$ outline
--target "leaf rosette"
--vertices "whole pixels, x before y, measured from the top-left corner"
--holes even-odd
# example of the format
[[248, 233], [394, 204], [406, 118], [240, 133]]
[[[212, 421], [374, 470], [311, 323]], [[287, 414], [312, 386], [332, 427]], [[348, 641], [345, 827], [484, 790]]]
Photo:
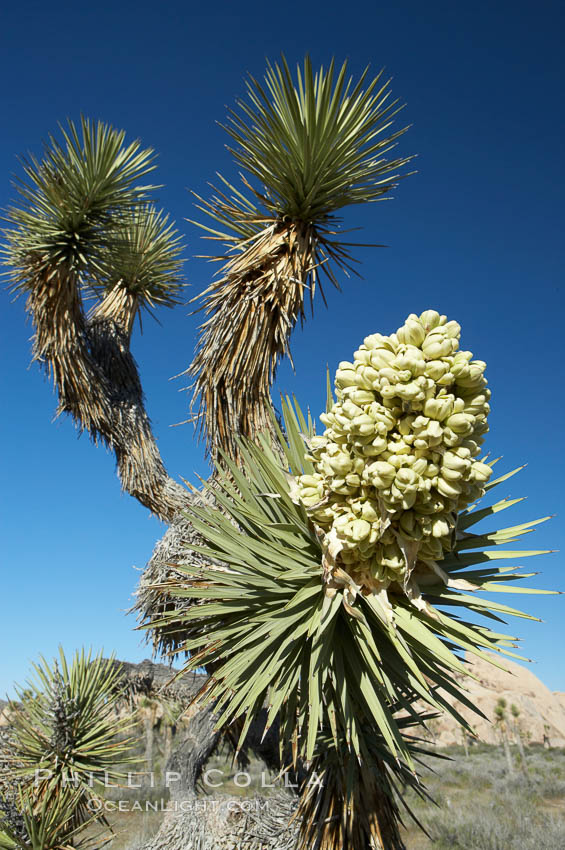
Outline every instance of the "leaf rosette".
[[[362, 392], [379, 394], [382, 401], [366, 398], [364, 405], [380, 404], [396, 425], [387, 429], [386, 458], [396, 473], [409, 468], [401, 442], [437, 471], [427, 476], [417, 473], [426, 484], [412, 496], [364, 483], [355, 486], [336, 470], [326, 471], [330, 441], [364, 466], [358, 477], [376, 461], [348, 424], [340, 423], [340, 411], [357, 391], [344, 373], [363, 376], [364, 358], [389, 350], [388, 371], [393, 358], [406, 358], [409, 344], [401, 339], [414, 317], [393, 337], [380, 337], [372, 349], [366, 341], [354, 363], [337, 371], [337, 401], [329, 403], [324, 437], [316, 437], [313, 420], [288, 398], [283, 400], [284, 433], [273, 414], [273, 427], [281, 447], [264, 434], [257, 441], [239, 440], [243, 468], [224, 453], [212, 483], [204, 485], [212, 503], [191, 507], [187, 513], [202, 542], [186, 547], [199, 553], [203, 564], [176, 564], [178, 575], [160, 589], [195, 603], [152, 622], [151, 626], [173, 625], [190, 657], [184, 669], [206, 668], [211, 675], [195, 700], [214, 707], [218, 728], [236, 721], [242, 745], [252, 722], [263, 714], [265, 730], [278, 723], [282, 767], [317, 764], [322, 741], [331, 740], [335, 752], [352, 756], [343, 811], [353, 811], [355, 782], [370, 789], [373, 775], [391, 800], [396, 780], [420, 787], [414, 766], [422, 747], [406, 733], [406, 726], [421, 726], [431, 713], [448, 711], [466, 730], [473, 731], [459, 709], [481, 713], [466, 695], [465, 678], [472, 675], [462, 656], [466, 652], [500, 665], [495, 655], [515, 657], [516, 638], [483, 625], [478, 614], [500, 623], [506, 615], [536, 619], [495, 600], [498, 592], [550, 593], [514, 585], [528, 575], [505, 563], [543, 552], [505, 548], [548, 517], [477, 535], [468, 529], [521, 500], [505, 498], [483, 509], [472, 502], [519, 470], [489, 480], [495, 463], [476, 460], [485, 430], [488, 405], [483, 365], [458, 352], [459, 326], [428, 310], [418, 327], [444, 353], [412, 358], [427, 381], [407, 399], [400, 395], [409, 382], [400, 379], [396, 392], [381, 392], [392, 380]], [[360, 545], [331, 547], [347, 538], [342, 526], [334, 524], [336, 503], [351, 509], [365, 497], [381, 515], [371, 520], [383, 533], [394, 532], [400, 565], [380, 579], [373, 570], [365, 581], [359, 567]], [[454, 496], [441, 495], [440, 480], [446, 455], [466, 462]], [[422, 512], [421, 529], [445, 520], [443, 534], [407, 533], [405, 517], [442, 498], [438, 514]], [[310, 828], [330, 797], [308, 793], [300, 802]], [[447, 363], [441, 379], [425, 376], [428, 362]], [[442, 419], [424, 415], [431, 402], [448, 408]], [[460, 431], [452, 416], [470, 417], [473, 406], [473, 427]], [[437, 424], [442, 431], [427, 430], [414, 424], [419, 416]], [[314, 498], [308, 492], [314, 479], [323, 481]], [[345, 481], [346, 492], [337, 493], [336, 480]], [[393, 466], [392, 442], [400, 465]]]
[[[344, 545], [334, 558], [328, 582], [328, 564], [332, 532], [321, 526], [319, 504], [339, 479], [335, 470], [328, 474], [317, 505], [307, 497], [308, 483], [326, 461], [331, 436], [370, 469], [375, 457], [362, 455], [364, 443], [347, 443], [337, 429], [339, 410], [352, 397], [344, 372], [363, 375], [362, 367], [339, 367], [336, 378], [338, 399], [324, 419], [331, 424], [324, 437], [315, 437], [313, 422], [287, 399], [283, 402], [284, 432], [275, 424], [288, 468], [284, 468], [268, 437], [262, 436], [256, 444], [241, 440], [245, 471], [224, 455], [212, 485], [206, 485], [216, 505], [190, 508], [190, 519], [206, 544], [190, 546], [209, 561], [206, 566], [178, 565], [185, 578], [167, 587], [167, 592], [199, 600], [191, 609], [168, 614], [188, 633], [189, 669], [208, 664], [213, 673], [205, 688], [205, 701], [215, 701], [219, 726], [245, 714], [242, 739], [258, 709], [268, 704], [268, 727], [280, 713], [284, 740], [293, 741], [296, 753], [311, 759], [318, 729], [325, 722], [359, 753], [362, 724], [367, 717], [377, 725], [390, 752], [410, 757], [389, 706], [394, 704], [411, 711], [412, 699], [421, 698], [438, 710], [447, 710], [467, 725], [446, 697], [450, 695], [474, 709], [452, 676], [469, 672], [457, 653], [464, 650], [480, 656], [485, 650], [510, 655], [516, 639], [462, 619], [462, 610], [498, 618], [506, 614], [529, 616], [479, 595], [477, 591], [511, 591], [521, 576], [496, 562], [541, 553], [537, 551], [488, 550], [519, 538], [542, 519], [478, 536], [467, 531], [475, 523], [516, 503], [508, 498], [480, 510], [468, 503], [519, 470], [485, 484], [495, 463], [475, 460], [485, 430], [488, 407], [483, 365], [458, 350], [459, 326], [430, 310], [419, 321], [424, 348], [442, 344], [446, 352], [417, 360], [424, 370], [440, 356], [452, 370], [461, 365], [457, 376], [445, 370], [443, 381], [427, 377], [422, 396], [397, 404], [398, 393], [383, 394], [383, 409], [393, 414], [398, 427], [389, 429], [384, 464], [394, 459], [388, 444], [395, 443], [400, 470], [410, 467], [403, 446], [420, 455], [429, 452], [428, 466], [441, 454], [435, 475], [419, 476], [426, 483], [414, 498], [396, 497], [392, 485], [379, 491], [380, 527], [406, 529], [405, 518], [417, 506], [439, 498], [445, 456], [462, 454], [467, 470], [454, 497], [442, 496], [441, 520], [446, 516], [447, 534], [414, 536], [398, 547], [405, 565], [385, 580], [360, 584], [344, 553], [360, 551]], [[411, 317], [396, 336], [380, 337], [373, 349], [361, 346], [362, 357], [398, 347], [392, 358], [407, 358], [408, 343], [400, 341], [416, 320]], [[461, 433], [453, 427], [453, 416], [472, 416], [459, 408], [457, 400], [477, 409], [472, 430]], [[439, 424], [443, 442], [415, 432], [418, 416]], [[422, 416], [430, 403], [445, 404], [449, 411], [442, 420]], [[413, 541], [418, 544], [408, 584], [406, 550]], [[337, 495], [354, 503], [364, 491], [347, 484], [353, 492]], [[426, 545], [433, 546], [438, 561], [432, 561]], [[412, 430], [403, 434], [405, 420], [412, 422]], [[414, 448], [421, 438], [427, 448]]]

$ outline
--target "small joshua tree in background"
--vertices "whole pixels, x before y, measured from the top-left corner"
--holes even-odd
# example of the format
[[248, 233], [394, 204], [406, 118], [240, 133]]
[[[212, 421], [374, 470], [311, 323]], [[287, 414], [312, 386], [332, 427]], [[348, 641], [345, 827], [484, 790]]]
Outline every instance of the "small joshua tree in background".
[[[142, 696], [139, 702], [137, 712], [143, 724], [145, 744], [145, 764], [144, 768], [147, 775], [153, 774], [154, 765], [154, 749], [155, 729], [158, 724], [159, 700], [152, 696]], [[147, 778], [148, 783], [150, 778]]]
[[100, 815], [100, 798], [105, 782], [120, 777], [115, 765], [126, 760], [131, 743], [116, 736], [128, 728], [130, 720], [116, 717], [116, 710], [121, 699], [120, 670], [112, 658], [106, 660], [100, 655], [92, 659], [91, 653], [77, 652], [69, 665], [61, 648], [59, 657], [51, 665], [42, 658], [34, 667], [36, 676], [25, 689], [15, 688], [19, 701], [9, 701], [8, 708], [10, 731], [4, 752], [5, 780], [12, 793], [4, 794], [4, 804], [0, 810], [0, 848], [19, 847], [36, 850], [55, 850], [59, 848], [85, 846], [95, 839], [84, 837], [84, 828], [95, 820], [107, 827], [107, 822]]
[[548, 723], [544, 723], [543, 732], [543, 742], [544, 748], [549, 749], [551, 746], [549, 734], [550, 732], [550, 727]]
[[512, 717], [512, 723], [514, 736], [520, 755], [520, 766], [523, 772], [527, 775], [528, 771], [526, 757], [523, 741], [523, 734], [519, 717], [521, 713], [516, 703], [511, 703], [510, 710]]
[[507, 707], [507, 702], [505, 698], [500, 697], [497, 702], [494, 711], [495, 719], [495, 723], [499, 731], [499, 735], [502, 745], [507, 764], [508, 775], [511, 775], [515, 772], [509, 744], [508, 731], [508, 720], [506, 711]]

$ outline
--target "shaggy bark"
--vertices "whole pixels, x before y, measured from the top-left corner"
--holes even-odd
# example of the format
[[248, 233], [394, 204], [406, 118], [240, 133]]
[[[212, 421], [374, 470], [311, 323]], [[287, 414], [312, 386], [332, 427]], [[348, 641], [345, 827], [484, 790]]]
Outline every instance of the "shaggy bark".
[[[216, 717], [211, 707], [194, 713], [182, 741], [173, 753], [166, 766], [170, 779], [170, 812], [166, 815], [156, 836], [138, 850], [294, 850], [299, 828], [288, 823], [296, 808], [296, 802], [290, 795], [280, 792], [272, 798], [256, 797], [239, 804], [221, 794], [207, 797], [197, 797], [197, 786], [207, 761], [220, 741], [221, 733], [215, 730]], [[259, 744], [265, 717], [262, 717], [248, 735], [247, 747], [253, 746], [257, 755], [264, 754], [272, 763], [277, 734], [272, 734], [270, 743], [265, 746]]]
[[85, 318], [76, 279], [73, 274], [62, 271], [49, 279], [41, 280], [30, 292], [27, 307], [35, 325], [34, 358], [40, 361], [52, 376], [58, 393], [59, 411], [71, 414], [79, 428], [87, 431], [95, 443], [102, 442], [114, 451], [122, 488], [163, 520], [170, 522], [175, 514], [187, 505], [190, 497], [185, 489], [168, 476], [155, 441], [146, 411], [137, 367], [129, 349], [130, 338], [128, 328], [119, 319], [101, 318], [95, 314], [89, 322]]
[[[288, 821], [296, 809], [297, 799], [281, 790], [267, 799], [260, 797], [247, 801], [252, 810], [233, 809], [232, 800], [215, 794], [208, 806], [198, 794], [198, 786], [207, 762], [223, 737], [234, 748], [238, 732], [236, 725], [225, 733], [215, 731], [216, 717], [211, 708], [188, 709], [189, 724], [179, 726], [173, 751], [165, 766], [169, 779], [171, 810], [165, 817], [157, 836], [138, 850], [285, 850], [293, 850], [299, 826], [288, 827]], [[166, 666], [146, 660], [138, 664], [115, 661], [122, 671], [121, 686], [125, 697], [162, 695], [188, 705], [207, 679], [204, 675], [186, 674], [171, 681], [175, 671]], [[263, 739], [267, 710], [261, 712], [251, 727], [241, 752], [242, 768], [248, 761], [250, 752], [262, 759], [271, 772], [278, 772], [280, 766], [278, 728], [275, 722]]]
[[118, 472], [123, 489], [164, 520], [170, 522], [175, 514], [189, 503], [190, 497], [188, 491], [168, 476], [152, 432], [150, 420], [145, 410], [143, 393], [136, 363], [129, 349], [129, 334], [116, 322], [110, 319], [102, 320], [94, 318], [87, 326], [91, 355], [105, 379], [101, 386], [108, 385], [109, 391], [105, 406], [108, 411], [104, 419], [105, 433], [104, 438], [116, 456]]
[[166, 721], [164, 729], [164, 735], [165, 737], [163, 753], [163, 764], [166, 766], [171, 756], [173, 748], [173, 737], [175, 733], [175, 730], [171, 723], [167, 722]]
[[[255, 439], [259, 433], [274, 433], [270, 417], [271, 391], [278, 363], [283, 356], [290, 355], [289, 342], [291, 333], [299, 317], [304, 318], [304, 297], [307, 290], [312, 289], [311, 273], [317, 264], [318, 236], [311, 226], [274, 219], [223, 264], [221, 278], [200, 294], [201, 307], [207, 318], [201, 326], [197, 352], [187, 372], [194, 380], [192, 405], [198, 405], [198, 418], [210, 454], [215, 460], [220, 447], [239, 463], [242, 459], [237, 437]], [[229, 206], [229, 214], [236, 217], [237, 209]], [[218, 199], [219, 207], [225, 210], [225, 205]]]
[[249, 801], [246, 807], [234, 805], [234, 801], [226, 799], [215, 799], [211, 801], [196, 801], [193, 810], [177, 813], [172, 811], [166, 816], [158, 833], [147, 843], [136, 850], [296, 850], [297, 826], [291, 822], [296, 807], [295, 802], [289, 795], [281, 792], [268, 798], [257, 797]]
[[145, 769], [147, 774], [152, 775], [154, 768], [154, 749], [155, 727], [157, 704], [151, 701], [151, 704], [145, 707], [143, 714], [143, 721], [145, 737]]
[[189, 726], [180, 743], [172, 754], [166, 766], [166, 771], [179, 777], [170, 786], [171, 799], [180, 801], [190, 798], [196, 798], [197, 784], [201, 777], [205, 764], [220, 740], [221, 733], [214, 728], [217, 718], [210, 707], [194, 712], [191, 718]]

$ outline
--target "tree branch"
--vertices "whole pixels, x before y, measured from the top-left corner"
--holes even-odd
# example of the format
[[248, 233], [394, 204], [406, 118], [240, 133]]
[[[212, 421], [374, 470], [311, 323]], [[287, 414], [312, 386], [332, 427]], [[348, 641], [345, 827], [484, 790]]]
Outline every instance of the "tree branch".
[[188, 492], [168, 476], [152, 432], [150, 420], [145, 409], [142, 388], [136, 364], [129, 348], [130, 334], [118, 316], [111, 318], [104, 312], [105, 298], [88, 321], [85, 317], [77, 284], [73, 274], [62, 270], [49, 280], [44, 277], [30, 291], [26, 307], [35, 324], [34, 358], [40, 361], [52, 376], [58, 395], [60, 412], [69, 412], [79, 427], [87, 431], [95, 443], [102, 441], [114, 452], [122, 488], [163, 520], [170, 522], [174, 514], [186, 506], [190, 499]]

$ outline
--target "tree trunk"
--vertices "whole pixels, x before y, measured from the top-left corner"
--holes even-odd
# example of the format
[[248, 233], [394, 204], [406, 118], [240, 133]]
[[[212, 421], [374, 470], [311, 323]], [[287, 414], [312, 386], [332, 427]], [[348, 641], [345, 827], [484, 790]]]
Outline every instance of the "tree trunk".
[[520, 754], [521, 762], [521, 768], [524, 774], [528, 775], [528, 769], [526, 760], [526, 756], [523, 744], [522, 737], [520, 730], [517, 724], [515, 726], [515, 738], [518, 748]]
[[514, 772], [514, 767], [510, 748], [508, 739], [506, 734], [504, 734], [502, 739], [503, 741], [503, 747], [507, 765], [508, 774], [513, 776]]
[[145, 410], [142, 389], [137, 367], [129, 349], [130, 335], [117, 315], [117, 321], [105, 317], [104, 300], [88, 322], [84, 314], [76, 276], [62, 268], [54, 276], [41, 281], [31, 290], [27, 303], [27, 310], [32, 316], [36, 331], [34, 342], [34, 358], [40, 361], [52, 376], [58, 393], [59, 411], [71, 414], [79, 428], [87, 431], [95, 443], [103, 442], [114, 451], [123, 488], [163, 520], [170, 522], [176, 512], [183, 509], [190, 497], [186, 490], [168, 476], [152, 433], [150, 420]]
[[[248, 813], [233, 800], [217, 793], [209, 797], [197, 796], [197, 785], [202, 775], [205, 764], [219, 742], [221, 734], [213, 729], [217, 718], [210, 707], [192, 713], [187, 730], [169, 758], [165, 770], [165, 778], [170, 790], [170, 812], [166, 815], [156, 836], [139, 850], [225, 850], [229, 848], [245, 850], [293, 850], [298, 827], [288, 827], [288, 822], [297, 805], [288, 794], [278, 794], [273, 799], [257, 798], [243, 802], [252, 809]], [[266, 713], [251, 727], [244, 749], [253, 748], [256, 753], [264, 758], [272, 769], [278, 769], [278, 731], [270, 730], [261, 743]]]
[[[170, 788], [170, 811], [166, 815], [157, 834], [138, 850], [295, 850], [299, 825], [288, 825], [296, 809], [296, 799], [283, 791], [270, 798], [256, 797], [237, 801], [219, 793], [207, 796], [197, 796], [197, 784], [202, 775], [205, 764], [220, 740], [220, 733], [214, 731], [215, 716], [209, 708], [194, 713], [183, 741], [176, 747], [167, 764], [165, 778]], [[260, 741], [260, 729], [251, 730], [253, 741]], [[268, 758], [272, 761], [273, 747], [268, 745], [264, 751]]]
[[150, 784], [153, 785], [154, 757], [154, 730], [155, 710], [152, 706], [145, 708], [144, 718], [145, 740], [145, 771], [150, 780]]
[[466, 730], [462, 728], [463, 747], [464, 745], [465, 757], [468, 758], [469, 756], [469, 744]]
[[[315, 846], [323, 850], [376, 850], [405, 850], [398, 829], [398, 813], [394, 804], [378, 785], [365, 774], [358, 800], [360, 820], [368, 824], [348, 837], [346, 845], [340, 842], [341, 830], [318, 830], [323, 840], [320, 846], [312, 837], [317, 828], [301, 831], [301, 818], [295, 816], [299, 798], [281, 790], [269, 797], [229, 798], [213, 789], [209, 795], [198, 795], [197, 787], [206, 763], [220, 740], [220, 733], [214, 731], [215, 716], [210, 707], [193, 713], [185, 734], [174, 750], [166, 765], [165, 781], [169, 784], [171, 810], [165, 817], [156, 836], [139, 850], [312, 850]], [[249, 749], [263, 759], [271, 770], [279, 771], [278, 728], [271, 728], [262, 741], [266, 714], [265, 710], [252, 725], [243, 749], [244, 755]], [[298, 786], [308, 775], [301, 769], [298, 776], [290, 779]], [[369, 833], [377, 843], [371, 843]], [[316, 811], [320, 804], [313, 803]]]
[[172, 753], [173, 731], [173, 726], [168, 722], [165, 724], [164, 739], [163, 761], [162, 763], [164, 772], [168, 763]]

